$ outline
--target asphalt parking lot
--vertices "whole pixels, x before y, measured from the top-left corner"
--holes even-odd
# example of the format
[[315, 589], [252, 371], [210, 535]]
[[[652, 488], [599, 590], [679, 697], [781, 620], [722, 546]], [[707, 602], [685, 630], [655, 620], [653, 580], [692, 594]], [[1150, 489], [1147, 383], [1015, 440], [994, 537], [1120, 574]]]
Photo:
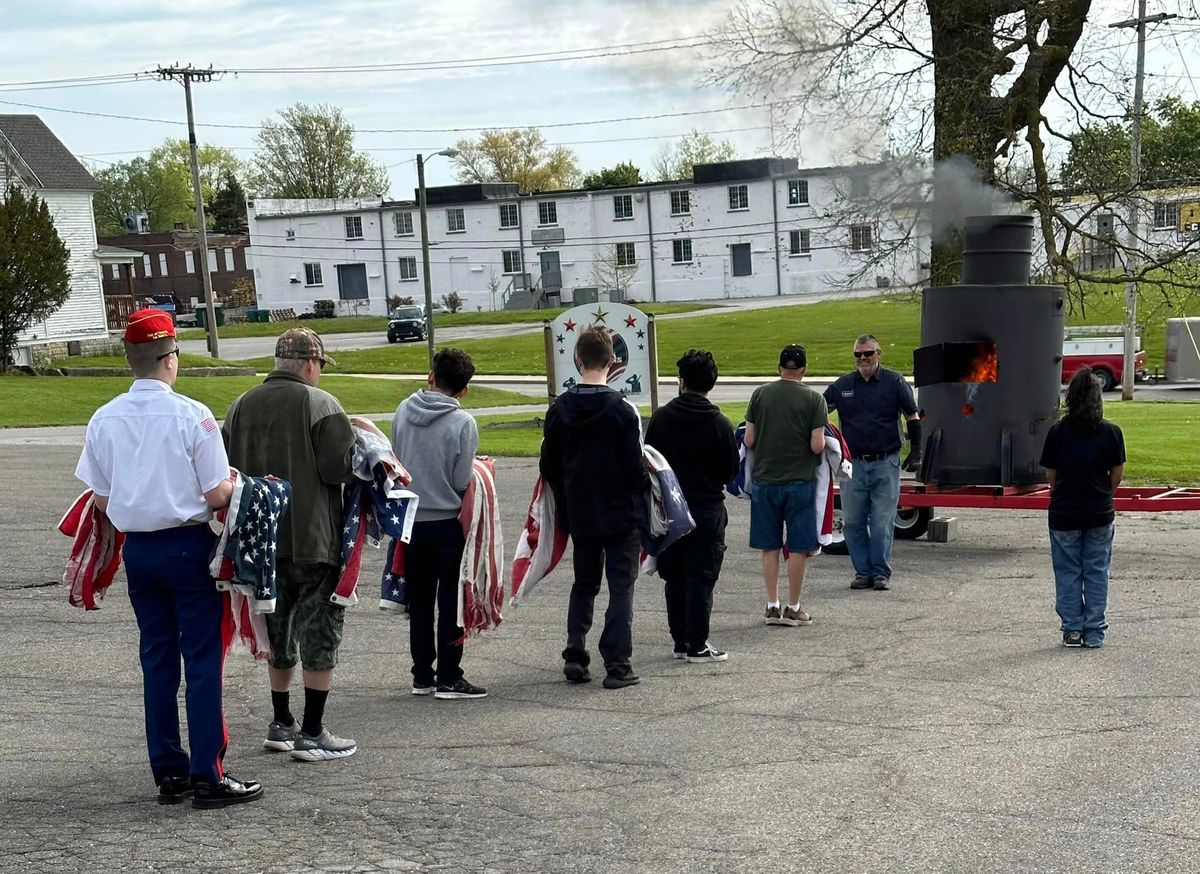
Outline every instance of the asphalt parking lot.
[[[659, 580], [641, 579], [636, 600], [634, 665], [643, 683], [625, 690], [567, 686], [560, 675], [569, 564], [560, 569], [495, 631], [467, 642], [467, 677], [492, 693], [481, 701], [437, 701], [409, 696], [406, 624], [375, 609], [380, 556], [371, 554], [359, 604], [351, 613], [326, 722], [361, 742], [359, 755], [340, 762], [306, 765], [263, 752], [258, 744], [271, 714], [264, 669], [242, 654], [230, 657], [226, 686], [230, 770], [266, 784], [261, 803], [211, 812], [155, 805], [144, 749], [136, 634], [122, 576], [97, 614], [70, 608], [57, 584], [69, 542], [53, 528], [80, 486], [72, 478], [76, 446], [0, 446], [0, 820], [0, 871], [365, 871], [577, 872], [1194, 871], [1200, 840], [1200, 689], [1196, 586], [1200, 514], [1135, 514], [1119, 517], [1107, 646], [1094, 652], [1059, 648], [1044, 517], [1034, 513], [962, 511], [954, 543], [897, 542], [892, 592], [850, 591], [848, 558], [816, 558], [803, 601], [816, 620], [810, 628], [764, 628], [757, 557], [745, 545], [749, 504], [730, 500], [730, 546], [715, 605], [712, 640], [732, 654], [725, 664], [690, 665], [672, 660]], [[525, 511], [536, 468], [531, 460], [502, 459], [497, 473], [509, 553]]]

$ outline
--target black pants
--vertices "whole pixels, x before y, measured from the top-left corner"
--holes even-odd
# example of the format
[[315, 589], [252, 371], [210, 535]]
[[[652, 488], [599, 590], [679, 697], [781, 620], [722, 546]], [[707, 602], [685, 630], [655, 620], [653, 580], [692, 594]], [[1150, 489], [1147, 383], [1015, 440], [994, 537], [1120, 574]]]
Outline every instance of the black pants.
[[725, 531], [727, 523], [727, 512], [723, 503], [711, 507], [699, 506], [691, 510], [697, 528], [658, 555], [658, 573], [664, 579], [668, 624], [677, 651], [688, 649], [695, 651], [703, 649], [708, 640], [713, 591], [720, 574], [725, 548]]
[[[459, 641], [464, 633], [457, 623], [457, 605], [460, 568], [465, 542], [460, 521], [456, 519], [416, 522], [406, 551], [405, 572], [409, 610], [410, 649], [413, 661], [412, 672], [415, 685], [428, 686], [436, 682], [443, 685], [452, 685], [462, 678], [461, 662], [463, 647]], [[434, 620], [435, 602], [437, 609], [436, 644]], [[433, 670], [436, 658], [436, 678]]]
[[586, 647], [586, 639], [593, 622], [594, 601], [600, 590], [602, 575], [607, 577], [609, 598], [604, 627], [599, 643], [599, 651], [607, 669], [629, 666], [632, 649], [632, 613], [634, 586], [637, 574], [640, 544], [639, 534], [635, 529], [625, 534], [596, 538], [572, 535], [574, 547], [573, 557], [575, 577], [570, 596], [567, 621], [567, 645], [562, 654], [565, 661], [587, 666], [590, 660]]

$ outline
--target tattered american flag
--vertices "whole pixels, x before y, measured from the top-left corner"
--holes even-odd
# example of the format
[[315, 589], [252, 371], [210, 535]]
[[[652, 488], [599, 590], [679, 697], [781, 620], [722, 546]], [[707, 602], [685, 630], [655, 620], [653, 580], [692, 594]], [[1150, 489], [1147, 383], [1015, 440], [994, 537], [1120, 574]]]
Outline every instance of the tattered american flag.
[[563, 556], [569, 538], [566, 532], [558, 525], [555, 494], [539, 475], [534, 485], [529, 510], [515, 550], [511, 574], [511, 603], [515, 605], [521, 602], [537, 584], [555, 568]]

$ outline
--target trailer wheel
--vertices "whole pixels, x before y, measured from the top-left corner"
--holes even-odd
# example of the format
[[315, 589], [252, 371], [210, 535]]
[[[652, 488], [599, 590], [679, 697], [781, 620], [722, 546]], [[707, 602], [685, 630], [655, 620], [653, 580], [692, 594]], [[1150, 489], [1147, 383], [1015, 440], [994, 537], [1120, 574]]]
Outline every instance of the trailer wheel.
[[832, 540], [830, 544], [822, 546], [822, 552], [834, 555], [848, 555], [848, 548], [845, 542], [843, 531], [843, 519], [840, 498], [840, 494], [835, 495], [835, 501], [832, 522], [833, 527], [832, 534]]
[[934, 508], [926, 507], [904, 508], [898, 508], [894, 529], [894, 537], [898, 539], [911, 540], [917, 539], [927, 532]]
[[1113, 390], [1117, 384], [1113, 373], [1104, 367], [1098, 367], [1093, 369], [1094, 375], [1100, 379], [1102, 392], [1108, 392]]

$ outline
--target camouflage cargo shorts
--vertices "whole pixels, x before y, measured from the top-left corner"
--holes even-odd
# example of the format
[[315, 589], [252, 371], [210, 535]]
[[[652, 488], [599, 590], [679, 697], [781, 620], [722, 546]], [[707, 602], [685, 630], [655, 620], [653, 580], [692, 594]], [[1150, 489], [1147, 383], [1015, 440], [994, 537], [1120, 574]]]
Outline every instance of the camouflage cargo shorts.
[[272, 651], [269, 666], [280, 669], [290, 669], [300, 662], [305, 671], [330, 671], [336, 666], [338, 649], [343, 635], [345, 609], [329, 601], [337, 583], [339, 568], [324, 564], [301, 564], [280, 560], [277, 569], [277, 599], [275, 612], [265, 616]]

